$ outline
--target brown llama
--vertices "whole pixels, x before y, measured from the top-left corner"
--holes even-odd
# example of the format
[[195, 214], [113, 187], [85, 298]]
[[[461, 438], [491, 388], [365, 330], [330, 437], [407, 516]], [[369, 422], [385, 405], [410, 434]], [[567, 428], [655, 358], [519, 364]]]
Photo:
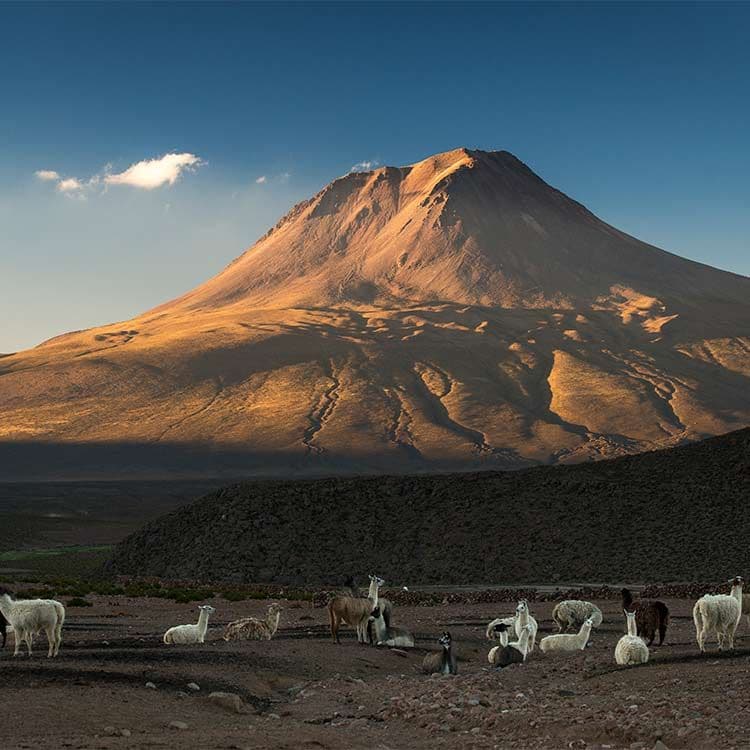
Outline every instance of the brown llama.
[[367, 643], [367, 628], [370, 616], [378, 606], [378, 586], [377, 582], [373, 587], [374, 593], [372, 597], [363, 598], [347, 596], [337, 596], [329, 601], [328, 608], [331, 633], [334, 643], [340, 643], [338, 632], [341, 624], [347, 624], [356, 629], [358, 642]]
[[647, 646], [652, 646], [657, 630], [659, 633], [659, 646], [663, 644], [670, 618], [668, 608], [663, 602], [656, 600], [634, 600], [632, 594], [626, 587], [621, 590], [623, 609], [627, 611], [635, 610], [636, 618], [637, 635], [648, 640]]
[[277, 631], [279, 625], [281, 609], [280, 604], [274, 603], [269, 606], [265, 620], [260, 620], [253, 617], [248, 617], [237, 620], [228, 624], [224, 630], [223, 637], [224, 641], [253, 640], [271, 640]]

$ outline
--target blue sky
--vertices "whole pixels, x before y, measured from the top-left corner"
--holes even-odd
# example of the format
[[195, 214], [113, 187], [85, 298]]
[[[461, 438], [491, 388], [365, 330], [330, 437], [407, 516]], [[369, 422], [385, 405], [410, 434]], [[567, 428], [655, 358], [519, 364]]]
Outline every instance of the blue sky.
[[[358, 163], [405, 164], [456, 146], [510, 150], [547, 180], [623, 230], [678, 254], [750, 275], [750, 44], [750, 4], [610, 3], [566, 4], [214, 4], [0, 4], [0, 313], [0, 351], [16, 351], [63, 331], [124, 319], [180, 293], [213, 274], [247, 247], [293, 204]], [[176, 179], [149, 190], [128, 177], [128, 167], [169, 153], [190, 154], [201, 161], [171, 174]], [[59, 181], [73, 177], [81, 187], [63, 190]], [[39, 180], [38, 170], [56, 171], [57, 179]]]

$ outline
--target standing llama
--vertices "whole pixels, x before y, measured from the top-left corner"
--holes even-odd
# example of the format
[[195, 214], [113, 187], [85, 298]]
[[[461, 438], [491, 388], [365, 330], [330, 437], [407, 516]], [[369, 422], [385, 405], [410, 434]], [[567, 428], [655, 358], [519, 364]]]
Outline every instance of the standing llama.
[[663, 644], [669, 620], [669, 611], [667, 605], [657, 600], [644, 600], [640, 599], [634, 600], [631, 593], [627, 588], [623, 588], [621, 592], [623, 609], [627, 611], [635, 610], [635, 619], [638, 635], [648, 640], [648, 646], [652, 646], [657, 630], [659, 633], [659, 646]]
[[328, 611], [332, 638], [335, 644], [340, 644], [339, 631], [341, 624], [347, 624], [356, 629], [358, 643], [367, 643], [367, 627], [370, 617], [378, 606], [378, 592], [379, 588], [378, 579], [374, 579], [374, 586], [370, 589], [374, 591], [374, 596], [365, 598], [346, 596], [336, 596], [328, 602]]
[[693, 617], [696, 630], [696, 638], [701, 652], [705, 652], [705, 640], [712, 632], [716, 634], [719, 650], [734, 649], [734, 635], [742, 614], [742, 595], [743, 579], [738, 576], [729, 581], [732, 585], [730, 595], [705, 595], [696, 602], [693, 609]]
[[268, 608], [266, 617], [263, 621], [253, 617], [243, 618], [230, 623], [226, 627], [223, 636], [223, 641], [252, 640], [271, 640], [278, 629], [282, 607], [276, 603], [272, 603]]
[[61, 603], [54, 600], [33, 599], [29, 600], [13, 600], [7, 592], [0, 595], [0, 615], [13, 627], [15, 640], [14, 649], [14, 657], [18, 656], [21, 642], [25, 642], [28, 652], [28, 656], [32, 656], [32, 642], [35, 635], [41, 631], [45, 632], [48, 642], [48, 659], [58, 655], [62, 639], [62, 629], [65, 619], [65, 608]]

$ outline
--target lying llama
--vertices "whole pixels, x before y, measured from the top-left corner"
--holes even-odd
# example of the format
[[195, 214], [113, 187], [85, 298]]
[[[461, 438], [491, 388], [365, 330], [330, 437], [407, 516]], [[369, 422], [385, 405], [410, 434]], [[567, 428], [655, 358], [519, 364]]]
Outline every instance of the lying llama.
[[531, 635], [534, 630], [532, 624], [528, 624], [523, 627], [520, 636], [517, 641], [503, 645], [493, 647], [488, 654], [488, 660], [490, 664], [499, 668], [503, 668], [515, 663], [524, 663], [530, 650], [529, 645]]
[[580, 628], [584, 621], [590, 618], [592, 621], [592, 626], [598, 628], [601, 624], [603, 619], [601, 610], [593, 604], [587, 601], [577, 600], [564, 600], [555, 606], [552, 613], [552, 618], [556, 624], [559, 631], [564, 632], [570, 629], [576, 629]]
[[627, 611], [635, 610], [635, 619], [638, 635], [648, 640], [648, 646], [652, 646], [657, 629], [659, 633], [659, 646], [663, 644], [669, 620], [669, 609], [663, 602], [654, 600], [634, 600], [631, 593], [627, 588], [621, 589], [623, 609]]
[[267, 610], [266, 618], [262, 620], [252, 617], [243, 618], [232, 622], [227, 625], [222, 636], [224, 641], [251, 640], [271, 640], [277, 631], [279, 624], [282, 607], [276, 603], [272, 603]]
[[374, 579], [375, 584], [372, 588], [375, 596], [366, 598], [346, 596], [337, 596], [329, 601], [328, 608], [331, 633], [334, 643], [340, 643], [338, 631], [341, 624], [348, 624], [356, 629], [358, 642], [367, 643], [367, 627], [370, 616], [378, 606], [378, 599], [379, 579]]
[[48, 641], [48, 659], [58, 655], [62, 639], [61, 631], [65, 620], [65, 609], [61, 603], [54, 600], [12, 600], [9, 594], [5, 593], [0, 596], [0, 612], [5, 620], [13, 627], [15, 644], [14, 649], [14, 656], [18, 656], [21, 642], [26, 643], [29, 657], [32, 653], [32, 645], [33, 637], [38, 633], [44, 630]]
[[[487, 640], [496, 640], [500, 635], [502, 633], [509, 629], [515, 630], [515, 624], [517, 619], [517, 615], [501, 618], [497, 618], [488, 623], [486, 630], [486, 636]], [[501, 629], [497, 626], [502, 626], [506, 626]]]
[[705, 652], [705, 640], [712, 632], [716, 633], [719, 650], [726, 648], [730, 650], [734, 648], [734, 635], [742, 614], [742, 595], [743, 579], [739, 576], [730, 580], [732, 586], [730, 595], [705, 595], [696, 602], [693, 609], [693, 617], [696, 630], [696, 638], [701, 652]]
[[633, 665], [646, 663], [649, 658], [649, 650], [644, 640], [637, 635], [637, 624], [636, 626], [637, 612], [634, 610], [624, 610], [627, 622], [627, 634], [621, 637], [616, 646], [615, 651], [615, 660], [618, 665]]
[[457, 660], [452, 648], [452, 639], [450, 633], [447, 631], [442, 634], [439, 640], [441, 647], [440, 651], [427, 654], [424, 658], [422, 664], [423, 671], [427, 674], [450, 674], [454, 675], [458, 673]]
[[[387, 626], [379, 604], [370, 615], [368, 625], [368, 640], [378, 646], [384, 646], [402, 648], [412, 648], [415, 644], [414, 636], [405, 629], [392, 626]], [[369, 638], [371, 630], [373, 637]]]
[[[502, 622], [498, 621], [493, 627], [492, 636], [491, 638], [488, 630], [488, 640], [499, 640], [500, 644], [500, 647], [504, 647], [508, 645], [508, 632], [512, 626]], [[488, 654], [488, 661], [492, 663], [493, 654], [498, 647], [493, 647]]]
[[559, 634], [547, 636], [541, 639], [539, 647], [543, 653], [558, 651], [572, 652], [578, 650], [584, 650], [588, 643], [591, 630], [594, 625], [594, 619], [590, 617], [583, 622], [578, 634]]
[[187, 644], [204, 643], [208, 627], [209, 616], [217, 610], [209, 605], [202, 605], [197, 608], [201, 611], [199, 617], [197, 624], [188, 624], [175, 626], [167, 630], [163, 637], [164, 644]]
[[530, 615], [528, 601], [524, 599], [518, 602], [516, 610], [517, 615], [515, 625], [516, 636], [520, 640], [524, 630], [528, 625], [530, 628], [528, 639], [528, 653], [533, 652], [537, 635], [538, 627], [537, 621]]

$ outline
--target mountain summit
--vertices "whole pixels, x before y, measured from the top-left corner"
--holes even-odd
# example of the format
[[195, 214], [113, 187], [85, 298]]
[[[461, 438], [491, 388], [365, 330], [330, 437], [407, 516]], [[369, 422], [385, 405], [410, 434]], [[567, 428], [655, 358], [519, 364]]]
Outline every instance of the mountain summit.
[[293, 209], [270, 231], [218, 275], [179, 298], [126, 322], [61, 336], [34, 349], [0, 359], [0, 471], [13, 476], [39, 471], [40, 455], [49, 474], [176, 473], [297, 473], [521, 467], [540, 462], [576, 461], [667, 446], [745, 426], [750, 422], [750, 279], [686, 260], [621, 233], [551, 186], [510, 153], [457, 149], [408, 165], [345, 175]]

